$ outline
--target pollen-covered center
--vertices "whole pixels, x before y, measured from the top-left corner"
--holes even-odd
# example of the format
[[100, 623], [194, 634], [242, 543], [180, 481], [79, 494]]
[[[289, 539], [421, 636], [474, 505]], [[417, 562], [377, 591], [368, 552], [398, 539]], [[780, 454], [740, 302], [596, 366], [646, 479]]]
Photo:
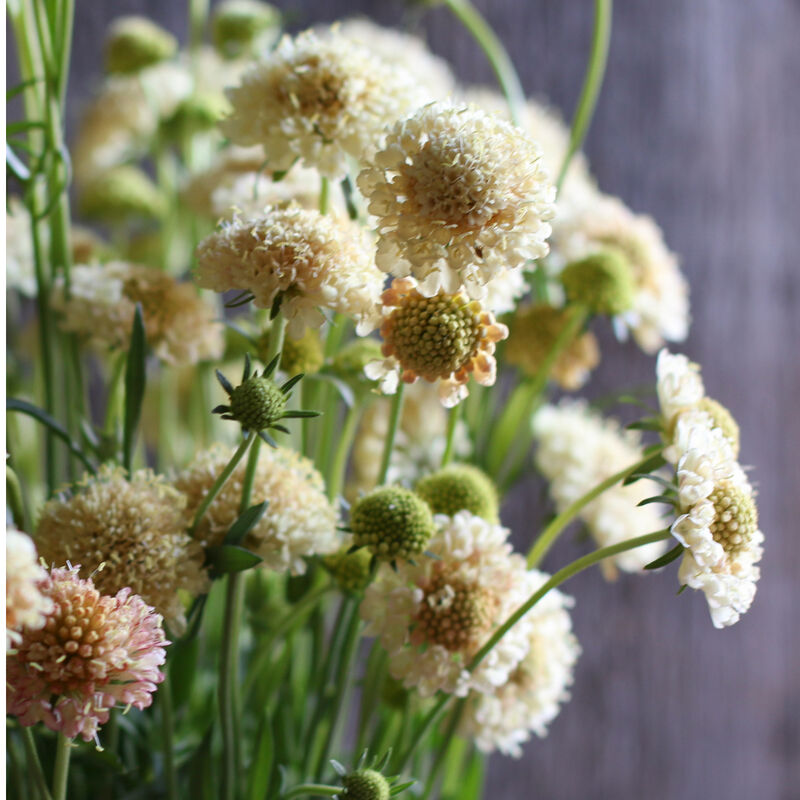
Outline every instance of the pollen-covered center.
[[253, 376], [234, 389], [230, 399], [231, 414], [241, 425], [246, 430], [257, 432], [265, 430], [278, 421], [284, 413], [286, 406], [286, 398], [277, 385], [270, 379], [262, 376]]
[[438, 295], [427, 299], [414, 290], [403, 299], [401, 306], [391, 313], [382, 329], [385, 345], [385, 352], [395, 356], [404, 370], [431, 381], [448, 377], [464, 368], [478, 352], [482, 335], [481, 321], [469, 301], [459, 295]]
[[345, 104], [344, 100], [345, 78], [322, 63], [320, 56], [310, 56], [299, 63], [295, 64], [290, 76], [284, 76], [277, 88], [278, 95], [295, 112], [312, 119], [315, 123], [330, 122], [344, 110]]
[[442, 570], [436, 570], [428, 583], [420, 587], [424, 593], [415, 621], [413, 637], [416, 644], [428, 643], [441, 645], [451, 652], [472, 653], [477, 650], [483, 637], [490, 630], [499, 605], [499, 599], [492, 589], [465, 580], [459, 577], [451, 577]]
[[752, 497], [742, 489], [727, 481], [721, 481], [714, 489], [709, 497], [714, 506], [715, 515], [710, 527], [713, 538], [723, 547], [728, 554], [735, 554], [748, 546], [758, 528], [757, 509]]

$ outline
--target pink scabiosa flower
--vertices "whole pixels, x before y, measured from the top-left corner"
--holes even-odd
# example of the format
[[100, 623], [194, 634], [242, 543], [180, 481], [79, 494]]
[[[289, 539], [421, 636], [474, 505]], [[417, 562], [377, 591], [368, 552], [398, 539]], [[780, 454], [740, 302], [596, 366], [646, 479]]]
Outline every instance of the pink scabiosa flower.
[[113, 596], [103, 596], [94, 587], [92, 580], [79, 578], [79, 567], [53, 568], [42, 587], [43, 594], [54, 604], [42, 629], [23, 629], [21, 641], [15, 651], [7, 656], [7, 711], [18, 718], [23, 727], [40, 722], [71, 739], [79, 735], [86, 741], [96, 738], [98, 728], [108, 720], [111, 709], [118, 704], [143, 709], [151, 705], [153, 692], [164, 677], [158, 667], [164, 663], [166, 640], [162, 627], [162, 618], [126, 587]]
[[481, 385], [493, 385], [496, 379], [495, 344], [508, 336], [508, 328], [495, 320], [494, 315], [461, 291], [454, 294], [440, 293], [428, 297], [419, 292], [416, 279], [408, 277], [393, 280], [391, 287], [382, 294], [384, 318], [380, 330], [383, 341], [382, 352], [386, 359], [369, 363], [364, 370], [369, 378], [381, 380], [381, 391], [393, 395], [400, 379], [406, 383], [413, 383], [420, 377], [430, 382], [439, 381], [440, 400], [445, 407], [453, 407], [467, 396], [466, 384], [471, 373]]

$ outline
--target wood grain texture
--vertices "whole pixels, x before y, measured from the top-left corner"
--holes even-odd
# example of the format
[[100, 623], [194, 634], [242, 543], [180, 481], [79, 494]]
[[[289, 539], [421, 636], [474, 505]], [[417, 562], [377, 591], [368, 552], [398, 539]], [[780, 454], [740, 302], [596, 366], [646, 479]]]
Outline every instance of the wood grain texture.
[[[702, 363], [708, 389], [730, 407], [742, 425], [743, 458], [756, 467], [762, 526], [767, 538], [762, 577], [754, 607], [738, 626], [722, 632], [712, 629], [703, 598], [690, 591], [676, 598], [675, 571], [605, 584], [598, 573], [581, 575], [567, 587], [576, 597], [575, 626], [584, 651], [577, 670], [573, 697], [544, 740], [531, 742], [520, 761], [495, 758], [491, 764], [486, 798], [691, 800], [788, 799], [800, 797], [800, 591], [800, 473], [796, 462], [800, 440], [798, 345], [800, 341], [800, 232], [798, 156], [800, 137], [800, 4], [794, 0], [761, 0], [757, 4], [724, 0], [674, 0], [664, 3], [618, 0], [607, 80], [586, 149], [601, 186], [658, 219], [672, 248], [679, 252], [692, 285], [694, 325], [684, 351]], [[529, 93], [546, 95], [568, 115], [579, 92], [591, 32], [592, 4], [587, 0], [483, 0], [478, 3], [508, 47]], [[148, 14], [182, 35], [184, 4], [150, 0], [127, 0], [113, 3], [78, 2], [72, 90], [76, 100], [86, 95], [99, 71], [101, 33], [112, 16], [133, 12]], [[423, 27], [433, 48], [452, 61], [465, 81], [491, 82], [482, 54], [443, 10], [428, 13]], [[653, 360], [604, 336], [604, 362], [589, 391], [594, 395], [652, 380]], [[360, 12], [387, 23], [401, 20], [401, 2], [310, 0], [291, 4], [299, 25]], [[503, 515], [522, 545], [531, 536], [530, 519], [548, 511], [528, 485], [511, 494]], [[551, 570], [577, 554], [581, 548], [566, 538], [546, 561]]]

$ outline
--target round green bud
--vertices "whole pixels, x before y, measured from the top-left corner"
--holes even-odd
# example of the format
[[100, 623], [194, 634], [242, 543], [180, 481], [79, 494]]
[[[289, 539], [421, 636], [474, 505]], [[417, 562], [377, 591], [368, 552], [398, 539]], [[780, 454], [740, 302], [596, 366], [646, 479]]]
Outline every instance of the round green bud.
[[747, 547], [758, 529], [758, 517], [756, 504], [748, 492], [731, 482], [722, 480], [716, 485], [709, 497], [714, 506], [714, 519], [710, 526], [712, 536], [728, 554], [734, 555]]
[[404, 708], [409, 696], [409, 691], [403, 686], [402, 682], [394, 678], [390, 675], [387, 675], [381, 687], [381, 700], [385, 705], [394, 710], [400, 711]]
[[255, 0], [224, 0], [215, 7], [212, 22], [212, 36], [215, 48], [226, 58], [235, 58], [243, 56], [261, 44], [267, 45], [273, 41], [279, 30], [280, 22], [280, 13], [273, 5]]
[[184, 137], [210, 130], [214, 128], [225, 114], [225, 105], [221, 98], [212, 93], [200, 91], [194, 94], [183, 101], [169, 118], [162, 123], [162, 133], [176, 141]]
[[351, 379], [356, 378], [365, 379], [364, 370], [365, 366], [372, 361], [383, 358], [380, 341], [370, 337], [353, 339], [342, 347], [333, 359], [332, 366], [333, 370], [342, 377]]
[[230, 414], [246, 430], [257, 432], [266, 430], [281, 418], [286, 408], [286, 397], [274, 381], [263, 376], [252, 376], [234, 389], [230, 397]]
[[444, 514], [451, 516], [460, 511], [465, 510], [491, 523], [497, 523], [499, 518], [498, 499], [496, 487], [488, 476], [476, 466], [455, 464], [446, 467], [419, 480], [415, 488], [416, 493], [426, 501], [434, 514]]
[[423, 552], [434, 532], [433, 516], [429, 507], [420, 497], [408, 490], [398, 487], [383, 487], [375, 490], [361, 498], [355, 503], [351, 511], [350, 528], [354, 536], [354, 543], [367, 549], [381, 560], [390, 561], [400, 558], [407, 560]]
[[359, 769], [343, 777], [342, 781], [343, 791], [339, 796], [351, 800], [389, 800], [390, 794], [390, 785], [386, 778], [380, 773], [372, 769]]
[[83, 216], [99, 221], [112, 222], [123, 220], [130, 217], [140, 217], [150, 219], [158, 219], [164, 214], [166, 207], [164, 197], [150, 178], [141, 170], [133, 166], [123, 165], [102, 172], [88, 182], [82, 190], [79, 199], [80, 210]]
[[130, 74], [136, 73], [149, 66], [170, 58], [177, 52], [178, 46], [177, 39], [170, 33], [147, 18], [138, 16], [127, 16], [116, 19], [110, 27], [105, 46], [105, 60], [107, 71], [111, 73]]
[[740, 446], [740, 431], [737, 423], [733, 416], [727, 408], [717, 401], [709, 397], [704, 397], [699, 403], [699, 408], [710, 416], [713, 422], [714, 427], [719, 428], [732, 447], [734, 456], [738, 457]]
[[339, 588], [346, 593], [358, 595], [364, 591], [371, 581], [370, 565], [372, 560], [372, 555], [367, 549], [361, 549], [348, 554], [347, 549], [343, 549], [338, 552], [324, 558], [323, 563], [331, 574]]
[[569, 301], [585, 306], [591, 311], [598, 314], [616, 315], [625, 312], [633, 306], [635, 291], [634, 278], [628, 261], [619, 253], [613, 250], [598, 252], [580, 260], [569, 263], [561, 273], [561, 280]]
[[[281, 360], [281, 369], [289, 375], [302, 374], [309, 375], [317, 373], [324, 363], [324, 357], [322, 345], [318, 334], [316, 330], [308, 328], [300, 339], [294, 339], [288, 336], [284, 339]], [[260, 359], [266, 363], [269, 359], [270, 331], [266, 330], [258, 339], [257, 350]]]

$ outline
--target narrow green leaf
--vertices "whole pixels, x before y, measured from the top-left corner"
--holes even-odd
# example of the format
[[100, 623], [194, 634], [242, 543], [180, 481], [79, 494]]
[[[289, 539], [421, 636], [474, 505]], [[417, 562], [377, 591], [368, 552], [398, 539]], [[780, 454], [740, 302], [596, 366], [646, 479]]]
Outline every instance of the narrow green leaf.
[[676, 499], [674, 496], [668, 495], [658, 495], [656, 496], [648, 497], [637, 504], [639, 507], [651, 504], [658, 503], [670, 505], [675, 505]]
[[7, 410], [20, 412], [32, 417], [50, 430], [56, 436], [66, 444], [71, 453], [77, 457], [92, 474], [96, 474], [96, 468], [84, 453], [78, 444], [72, 440], [66, 429], [45, 411], [30, 403], [16, 398], [7, 398], [6, 405]]
[[7, 168], [18, 181], [25, 183], [30, 180], [31, 174], [28, 168], [16, 154], [7, 142], [6, 147], [6, 158]]
[[303, 372], [295, 375], [284, 383], [280, 388], [280, 389], [283, 394], [287, 394], [304, 376]]
[[44, 122], [40, 120], [26, 120], [6, 125], [6, 136], [12, 136], [29, 130], [38, 129], [44, 129], [46, 126]]
[[268, 507], [268, 500], [252, 506], [245, 510], [231, 526], [225, 537], [224, 542], [225, 545], [239, 545], [247, 534], [255, 527], [262, 518]]
[[649, 473], [658, 469], [667, 463], [660, 452], [655, 454], [645, 462], [640, 465], [638, 471], [630, 475], [623, 481], [623, 485], [628, 485], [641, 479], [649, 477]]
[[663, 428], [662, 422], [659, 418], [653, 417], [649, 417], [626, 425], [627, 430], [661, 431]]
[[207, 800], [214, 798], [216, 789], [213, 772], [212, 740], [214, 725], [210, 725], [200, 744], [189, 762], [189, 797]]
[[291, 410], [284, 413], [281, 418], [283, 419], [302, 418], [313, 418], [319, 416], [324, 412], [307, 410]]
[[660, 557], [645, 565], [644, 569], [649, 570], [653, 570], [658, 569], [671, 563], [679, 557], [683, 552], [685, 548], [680, 543]]
[[22, 93], [26, 89], [40, 82], [44, 82], [44, 78], [33, 77], [20, 83], [13, 87], [6, 90], [6, 102], [8, 102], [15, 97]]
[[206, 548], [206, 560], [213, 578], [226, 574], [248, 570], [263, 561], [263, 558], [238, 545], [220, 545]]
[[192, 692], [197, 672], [197, 663], [199, 648], [199, 640], [196, 636], [190, 639], [178, 640], [169, 648], [168, 667], [171, 679], [169, 685], [172, 692], [173, 700], [176, 709], [180, 709], [188, 702]]
[[146, 337], [141, 305], [137, 303], [134, 317], [125, 375], [125, 390], [123, 444], [123, 464], [128, 472], [131, 472], [137, 430], [140, 419], [146, 383]]
[[248, 800], [263, 800], [267, 795], [272, 767], [272, 762], [274, 751], [274, 743], [272, 733], [272, 724], [269, 711], [266, 710], [262, 712], [251, 769], [247, 796]]

